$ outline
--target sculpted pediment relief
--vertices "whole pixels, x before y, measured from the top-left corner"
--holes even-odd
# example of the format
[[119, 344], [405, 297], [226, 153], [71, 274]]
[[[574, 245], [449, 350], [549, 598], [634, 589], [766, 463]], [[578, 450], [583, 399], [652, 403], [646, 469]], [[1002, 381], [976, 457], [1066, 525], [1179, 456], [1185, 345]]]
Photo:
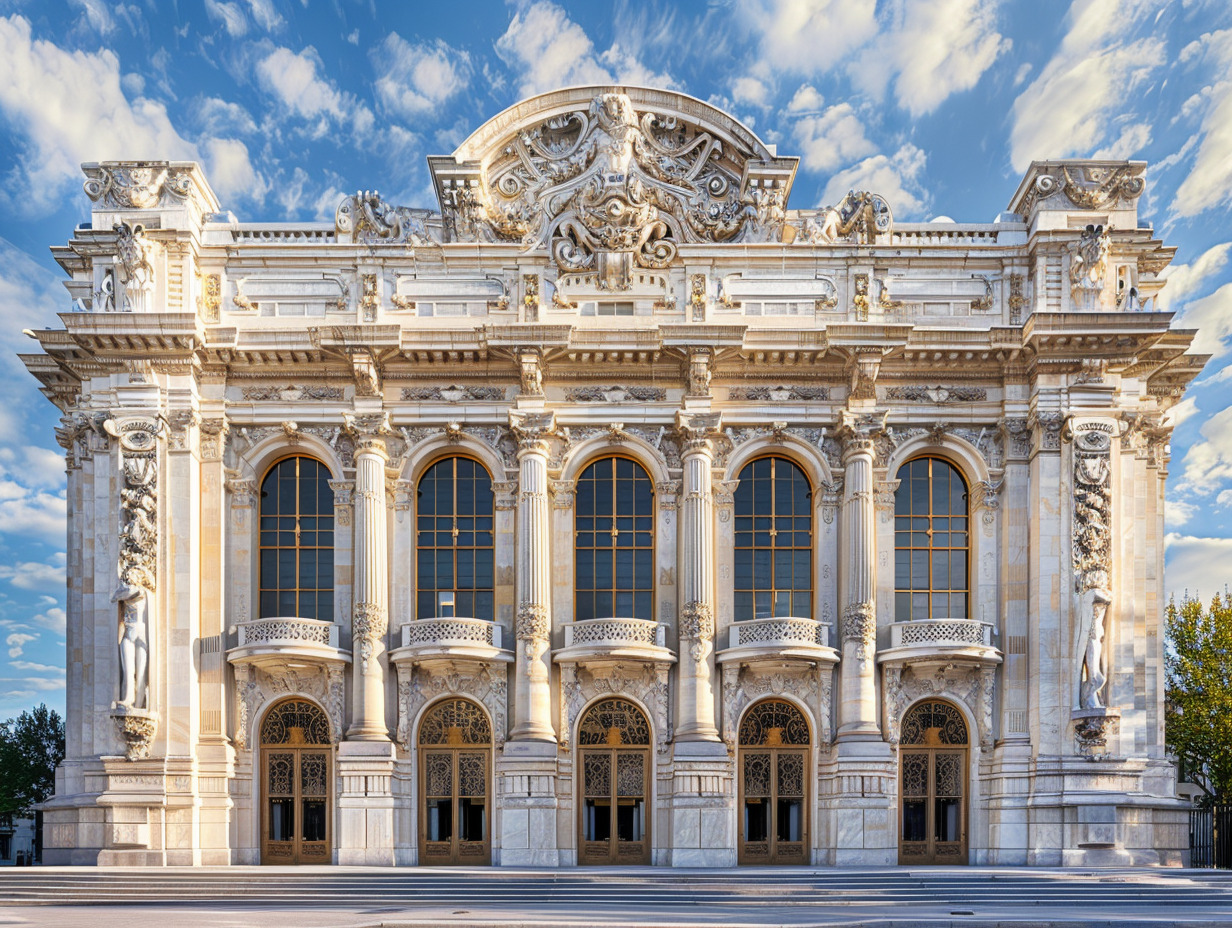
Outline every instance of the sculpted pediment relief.
[[517, 243], [527, 250], [548, 249], [561, 271], [593, 274], [602, 289], [627, 289], [634, 268], [662, 268], [671, 263], [680, 244], [781, 241], [785, 232], [785, 206], [798, 159], [778, 157], [738, 123], [705, 104], [680, 95], [631, 88], [620, 91], [585, 88], [534, 98], [496, 117], [465, 142], [452, 157], [430, 159], [448, 235], [454, 241], [500, 241]]

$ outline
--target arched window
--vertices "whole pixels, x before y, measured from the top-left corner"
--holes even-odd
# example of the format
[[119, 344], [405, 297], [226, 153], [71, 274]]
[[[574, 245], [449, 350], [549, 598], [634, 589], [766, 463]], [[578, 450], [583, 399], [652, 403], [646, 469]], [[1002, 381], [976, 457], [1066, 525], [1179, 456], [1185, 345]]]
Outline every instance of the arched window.
[[307, 456], [294, 456], [278, 461], [268, 472], [261, 484], [259, 598], [260, 617], [288, 616], [333, 621], [334, 558], [334, 494], [329, 484], [330, 472], [323, 463]]
[[734, 614], [737, 620], [783, 616], [812, 617], [812, 494], [808, 479], [798, 466], [786, 458], [766, 457], [752, 461], [742, 469], [734, 499], [736, 520], [734, 545], [735, 551]]
[[895, 608], [897, 621], [968, 617], [969, 538], [967, 485], [958, 470], [941, 458], [921, 457], [906, 463], [898, 472], [899, 485], [895, 497], [896, 562], [895, 577]]
[[461, 616], [492, 621], [494, 617], [494, 501], [491, 477], [480, 462], [464, 457], [449, 457], [436, 462], [423, 475], [418, 484], [417, 529], [417, 616], [421, 618]]
[[600, 459], [587, 467], [578, 480], [575, 507], [575, 620], [618, 617], [625, 618], [653, 619], [654, 562], [653, 489], [650, 479], [643, 468], [631, 459], [613, 456]]

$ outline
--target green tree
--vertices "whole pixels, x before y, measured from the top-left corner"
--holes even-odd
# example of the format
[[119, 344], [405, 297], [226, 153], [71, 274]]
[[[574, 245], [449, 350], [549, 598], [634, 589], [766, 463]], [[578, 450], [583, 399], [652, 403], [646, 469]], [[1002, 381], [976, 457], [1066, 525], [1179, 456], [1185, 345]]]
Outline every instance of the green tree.
[[1169, 603], [1166, 614], [1168, 645], [1164, 651], [1167, 692], [1166, 739], [1169, 750], [1180, 762], [1187, 779], [1203, 789], [1203, 804], [1232, 802], [1232, 596], [1226, 592], [1223, 596], [1216, 595], [1206, 610], [1199, 600], [1186, 598], [1178, 608], [1175, 601]]
[[0, 723], [0, 814], [23, 816], [31, 814], [34, 805], [50, 797], [54, 788], [54, 771], [65, 755], [65, 727], [62, 718], [43, 703], [29, 711], [24, 711], [16, 718]]

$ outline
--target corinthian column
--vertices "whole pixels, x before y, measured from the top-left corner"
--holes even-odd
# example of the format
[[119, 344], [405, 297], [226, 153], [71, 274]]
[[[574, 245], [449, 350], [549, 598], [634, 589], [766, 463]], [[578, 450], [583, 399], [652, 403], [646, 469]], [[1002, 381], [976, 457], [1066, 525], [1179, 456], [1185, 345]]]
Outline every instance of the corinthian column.
[[678, 543], [680, 548], [680, 586], [681, 606], [678, 624], [680, 643], [678, 721], [675, 738], [679, 741], [719, 741], [719, 734], [715, 722], [713, 675], [715, 622], [714, 595], [714, 530], [712, 484], [713, 448], [710, 437], [718, 432], [719, 422], [718, 414], [682, 414], [678, 414], [678, 427], [682, 437], [683, 494], [681, 499]]
[[841, 584], [843, 608], [841, 624], [842, 650], [842, 678], [839, 737], [877, 732], [875, 681], [876, 617], [876, 592], [875, 508], [873, 479], [874, 445], [871, 430], [860, 423], [844, 422], [842, 430], [845, 498], [842, 525], [843, 550]]
[[549, 438], [554, 428], [553, 416], [549, 414], [511, 415], [511, 425], [518, 441], [519, 489], [517, 516], [517, 612], [515, 624], [516, 652], [514, 704], [518, 719], [509, 736], [513, 741], [555, 741], [550, 708], [550, 583], [551, 579], [550, 518], [548, 479]]
[[355, 659], [353, 670], [353, 720], [348, 732], [348, 739], [364, 741], [389, 741], [384, 706], [384, 678], [380, 658], [384, 651], [388, 624], [387, 518], [385, 484], [385, 467], [388, 457], [383, 439], [371, 434], [357, 437], [355, 456], [354, 524], [355, 528], [352, 628]]

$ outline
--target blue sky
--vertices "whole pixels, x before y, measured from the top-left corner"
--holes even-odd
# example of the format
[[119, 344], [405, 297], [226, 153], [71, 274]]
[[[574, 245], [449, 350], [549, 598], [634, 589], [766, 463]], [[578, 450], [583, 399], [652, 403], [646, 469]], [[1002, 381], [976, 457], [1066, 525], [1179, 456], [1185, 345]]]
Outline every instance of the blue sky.
[[526, 95], [566, 84], [624, 82], [674, 87], [727, 109], [802, 163], [790, 206], [832, 205], [850, 187], [876, 190], [891, 202], [897, 218], [990, 221], [1007, 203], [1030, 160], [1066, 156], [1133, 157], [1151, 162], [1140, 211], [1177, 252], [1165, 297], [1184, 324], [1200, 328], [1199, 347], [1216, 357], [1176, 411], [1168, 511], [1168, 590], [1212, 594], [1232, 575], [1232, 411], [1228, 410], [1232, 324], [1232, 231], [1232, 5], [1225, 0], [722, 0], [699, 2], [568, 3], [534, 0], [435, 3], [286, 0], [28, 0], [0, 0], [0, 314], [0, 645], [0, 719], [42, 700], [63, 709], [65, 475], [53, 432], [58, 416], [14, 356], [34, 348], [20, 330], [51, 325], [70, 302], [48, 250], [89, 215], [78, 164], [112, 158], [200, 159], [224, 206], [243, 220], [330, 219], [342, 192], [374, 188], [401, 205], [434, 206], [424, 156], [449, 153], [475, 126]]

